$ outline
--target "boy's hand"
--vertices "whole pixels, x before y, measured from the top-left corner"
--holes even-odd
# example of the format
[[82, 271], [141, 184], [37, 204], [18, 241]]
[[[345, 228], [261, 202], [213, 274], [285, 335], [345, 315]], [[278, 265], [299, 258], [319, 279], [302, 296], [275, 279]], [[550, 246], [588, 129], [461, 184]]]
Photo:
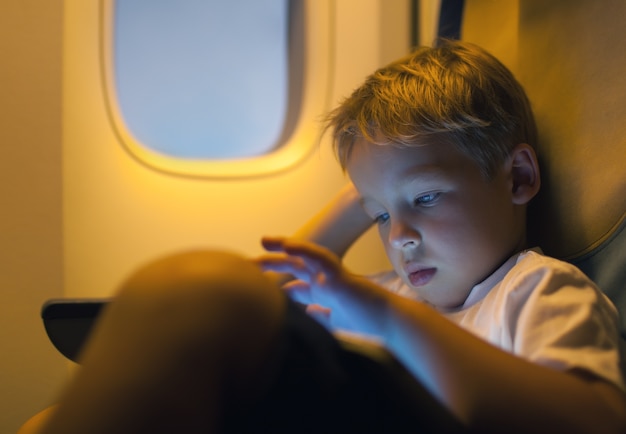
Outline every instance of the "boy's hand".
[[293, 300], [309, 305], [307, 311], [322, 323], [331, 329], [341, 329], [377, 335], [382, 335], [382, 323], [385, 317], [385, 299], [386, 291], [364, 279], [349, 273], [342, 265], [338, 257], [329, 250], [311, 243], [280, 238], [265, 237], [262, 241], [263, 246], [271, 253], [258, 259], [258, 263], [264, 270], [290, 274], [296, 279], [282, 286]]

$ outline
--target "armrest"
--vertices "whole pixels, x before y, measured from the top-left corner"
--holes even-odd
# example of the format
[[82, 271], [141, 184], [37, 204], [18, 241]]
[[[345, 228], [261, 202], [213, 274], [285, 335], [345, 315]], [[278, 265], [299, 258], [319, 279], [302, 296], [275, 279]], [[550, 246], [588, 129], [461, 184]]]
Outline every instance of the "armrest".
[[78, 358], [80, 351], [99, 315], [101, 311], [110, 301], [110, 299], [54, 299], [48, 301], [43, 305], [41, 314], [46, 332], [52, 343], [59, 352], [72, 361], [76, 362]]

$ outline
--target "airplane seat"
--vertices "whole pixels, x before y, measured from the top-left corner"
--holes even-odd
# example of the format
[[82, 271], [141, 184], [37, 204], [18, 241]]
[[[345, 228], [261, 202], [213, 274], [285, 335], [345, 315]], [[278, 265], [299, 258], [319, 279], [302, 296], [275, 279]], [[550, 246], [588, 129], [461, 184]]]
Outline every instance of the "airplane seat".
[[626, 50], [626, 37], [621, 26], [626, 18], [626, 3], [619, 0], [592, 2], [561, 0], [519, 0], [515, 2], [465, 2], [462, 38], [487, 48], [510, 68], [527, 91], [538, 124], [539, 140], [537, 151], [541, 163], [542, 184], [539, 196], [532, 202], [529, 217], [530, 238], [546, 253], [577, 265], [610, 297], [621, 313], [620, 334], [626, 339], [626, 173], [624, 166], [626, 159], [626, 81], [622, 75], [626, 67], [626, 57], [620, 54]]

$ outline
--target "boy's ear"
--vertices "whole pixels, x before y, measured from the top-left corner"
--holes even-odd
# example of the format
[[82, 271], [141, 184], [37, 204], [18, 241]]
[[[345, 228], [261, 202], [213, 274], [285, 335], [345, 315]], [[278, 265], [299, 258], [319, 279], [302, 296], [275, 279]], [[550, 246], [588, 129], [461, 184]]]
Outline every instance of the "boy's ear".
[[510, 178], [512, 182], [512, 193], [513, 203], [521, 205], [526, 204], [538, 193], [540, 186], [540, 174], [538, 162], [535, 152], [531, 146], [525, 143], [522, 143], [515, 146], [510, 156], [509, 161]]

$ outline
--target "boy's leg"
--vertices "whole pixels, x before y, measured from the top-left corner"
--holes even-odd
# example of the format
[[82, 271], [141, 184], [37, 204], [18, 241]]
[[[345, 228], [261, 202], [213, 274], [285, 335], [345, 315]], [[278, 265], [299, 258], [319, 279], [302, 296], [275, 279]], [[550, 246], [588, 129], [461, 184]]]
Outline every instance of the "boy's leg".
[[197, 252], [173, 256], [149, 265], [133, 275], [102, 315], [83, 353], [80, 370], [42, 432], [51, 434], [150, 433], [262, 433], [431, 432], [458, 432], [458, 423], [404, 370], [386, 367], [354, 352], [345, 350], [330, 333], [287, 299], [278, 288], [250, 261], [223, 252]]
[[42, 432], [70, 434], [75, 433], [205, 433], [219, 431], [222, 420], [221, 415], [224, 408], [249, 405], [261, 386], [259, 382], [280, 345], [280, 329], [283, 322], [286, 300], [277, 287], [251, 262], [234, 255], [221, 252], [194, 252], [169, 257], [151, 264], [135, 273], [123, 286], [113, 303], [106, 309], [82, 355], [80, 370], [62, 398], [59, 406]]

